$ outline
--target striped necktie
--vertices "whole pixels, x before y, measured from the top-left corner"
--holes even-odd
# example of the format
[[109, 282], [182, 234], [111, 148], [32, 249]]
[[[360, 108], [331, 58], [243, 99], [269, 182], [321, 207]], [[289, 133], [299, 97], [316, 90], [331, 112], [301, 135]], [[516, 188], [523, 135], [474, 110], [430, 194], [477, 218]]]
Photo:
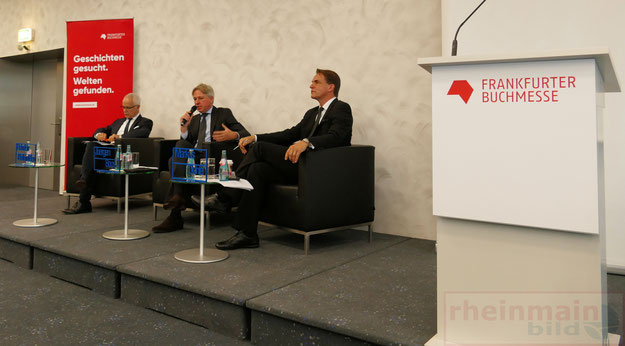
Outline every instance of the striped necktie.
[[130, 124], [132, 120], [133, 119], [127, 119], [127, 121], [124, 132], [123, 131], [123, 135], [126, 135], [128, 133]]
[[205, 142], [207, 125], [206, 122], [206, 118], [208, 114], [209, 113], [202, 113], [201, 116], [200, 122], [200, 126], [198, 134], [197, 148], [202, 148], [202, 144]]
[[323, 109], [323, 107], [319, 107], [317, 115], [315, 119], [315, 122], [312, 129], [310, 133], [306, 138], [311, 137], [314, 133], [316, 129], [319, 124], [321, 116]]

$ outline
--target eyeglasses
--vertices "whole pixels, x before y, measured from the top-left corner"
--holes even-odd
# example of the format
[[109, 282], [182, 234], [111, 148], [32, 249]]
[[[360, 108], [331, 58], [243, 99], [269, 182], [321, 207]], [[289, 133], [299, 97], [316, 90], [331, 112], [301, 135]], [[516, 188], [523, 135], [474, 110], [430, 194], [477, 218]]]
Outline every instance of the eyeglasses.
[[121, 108], [125, 110], [129, 110], [138, 106], [139, 105], [135, 105], [133, 106], [128, 107], [126, 106], [121, 106]]

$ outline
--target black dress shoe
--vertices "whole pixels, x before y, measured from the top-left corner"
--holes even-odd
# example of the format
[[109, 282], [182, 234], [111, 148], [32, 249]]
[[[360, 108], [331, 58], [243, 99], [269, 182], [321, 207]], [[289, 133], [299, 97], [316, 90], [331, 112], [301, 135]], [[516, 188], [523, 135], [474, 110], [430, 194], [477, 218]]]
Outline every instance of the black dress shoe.
[[85, 188], [86, 186], [86, 181], [82, 179], [78, 179], [74, 184], [76, 188], [81, 189]]
[[163, 208], [166, 210], [173, 209], [184, 210], [185, 208], [185, 202], [184, 198], [180, 195], [178, 194], [174, 194], [169, 200], [164, 203]]
[[240, 248], [259, 248], [259, 241], [258, 236], [254, 237], [250, 237], [246, 235], [241, 231], [238, 231], [234, 236], [224, 241], [219, 242], [215, 244], [216, 248], [223, 250], [232, 250]]
[[91, 202], [83, 203], [81, 201], [77, 201], [72, 207], [68, 209], [64, 209], [63, 212], [66, 214], [76, 214], [92, 212], [92, 207], [90, 203]]
[[181, 216], [173, 216], [171, 213], [162, 223], [152, 228], [152, 231], [156, 233], [165, 233], [175, 231], [183, 228], [184, 222]]
[[[206, 210], [211, 211], [215, 211], [225, 213], [230, 213], [232, 208], [230, 203], [226, 202], [222, 202], [219, 198], [217, 192], [205, 198], [205, 206]], [[199, 195], [192, 195], [191, 198], [194, 204], [198, 207], [200, 207], [200, 199], [201, 199]]]

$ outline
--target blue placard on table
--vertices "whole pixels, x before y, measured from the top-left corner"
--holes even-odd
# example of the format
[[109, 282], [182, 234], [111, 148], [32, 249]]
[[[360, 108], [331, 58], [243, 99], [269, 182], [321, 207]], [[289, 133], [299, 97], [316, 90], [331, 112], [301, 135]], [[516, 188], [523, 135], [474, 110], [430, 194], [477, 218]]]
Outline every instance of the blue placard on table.
[[[191, 182], [202, 183], [207, 181], [207, 163], [200, 163], [200, 158], [207, 158], [208, 149], [178, 148], [174, 146], [172, 153], [172, 163], [173, 167], [172, 171], [171, 180], [185, 182]], [[184, 166], [184, 170], [185, 174], [182, 176], [176, 176], [176, 166]]]
[[16, 143], [15, 152], [15, 162], [14, 162], [16, 166], [35, 166], [36, 160], [36, 144], [26, 143]]
[[98, 172], [109, 172], [112, 170], [119, 170], [121, 165], [117, 165], [117, 161], [120, 159], [117, 156], [117, 147], [111, 146], [93, 146], [94, 170]]

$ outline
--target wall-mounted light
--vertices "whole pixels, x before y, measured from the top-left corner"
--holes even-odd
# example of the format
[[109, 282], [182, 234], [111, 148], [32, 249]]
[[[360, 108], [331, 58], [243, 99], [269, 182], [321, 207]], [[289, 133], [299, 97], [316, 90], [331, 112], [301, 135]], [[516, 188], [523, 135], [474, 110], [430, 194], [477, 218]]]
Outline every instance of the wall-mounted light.
[[28, 42], [32, 42], [34, 39], [34, 32], [32, 28], [23, 28], [18, 31], [18, 49], [21, 50], [26, 49], [24, 50], [30, 51], [30, 45], [25, 43]]
[[32, 28], [23, 28], [18, 31], [18, 42], [21, 43], [32, 41], [33, 41], [34, 37], [34, 33]]

